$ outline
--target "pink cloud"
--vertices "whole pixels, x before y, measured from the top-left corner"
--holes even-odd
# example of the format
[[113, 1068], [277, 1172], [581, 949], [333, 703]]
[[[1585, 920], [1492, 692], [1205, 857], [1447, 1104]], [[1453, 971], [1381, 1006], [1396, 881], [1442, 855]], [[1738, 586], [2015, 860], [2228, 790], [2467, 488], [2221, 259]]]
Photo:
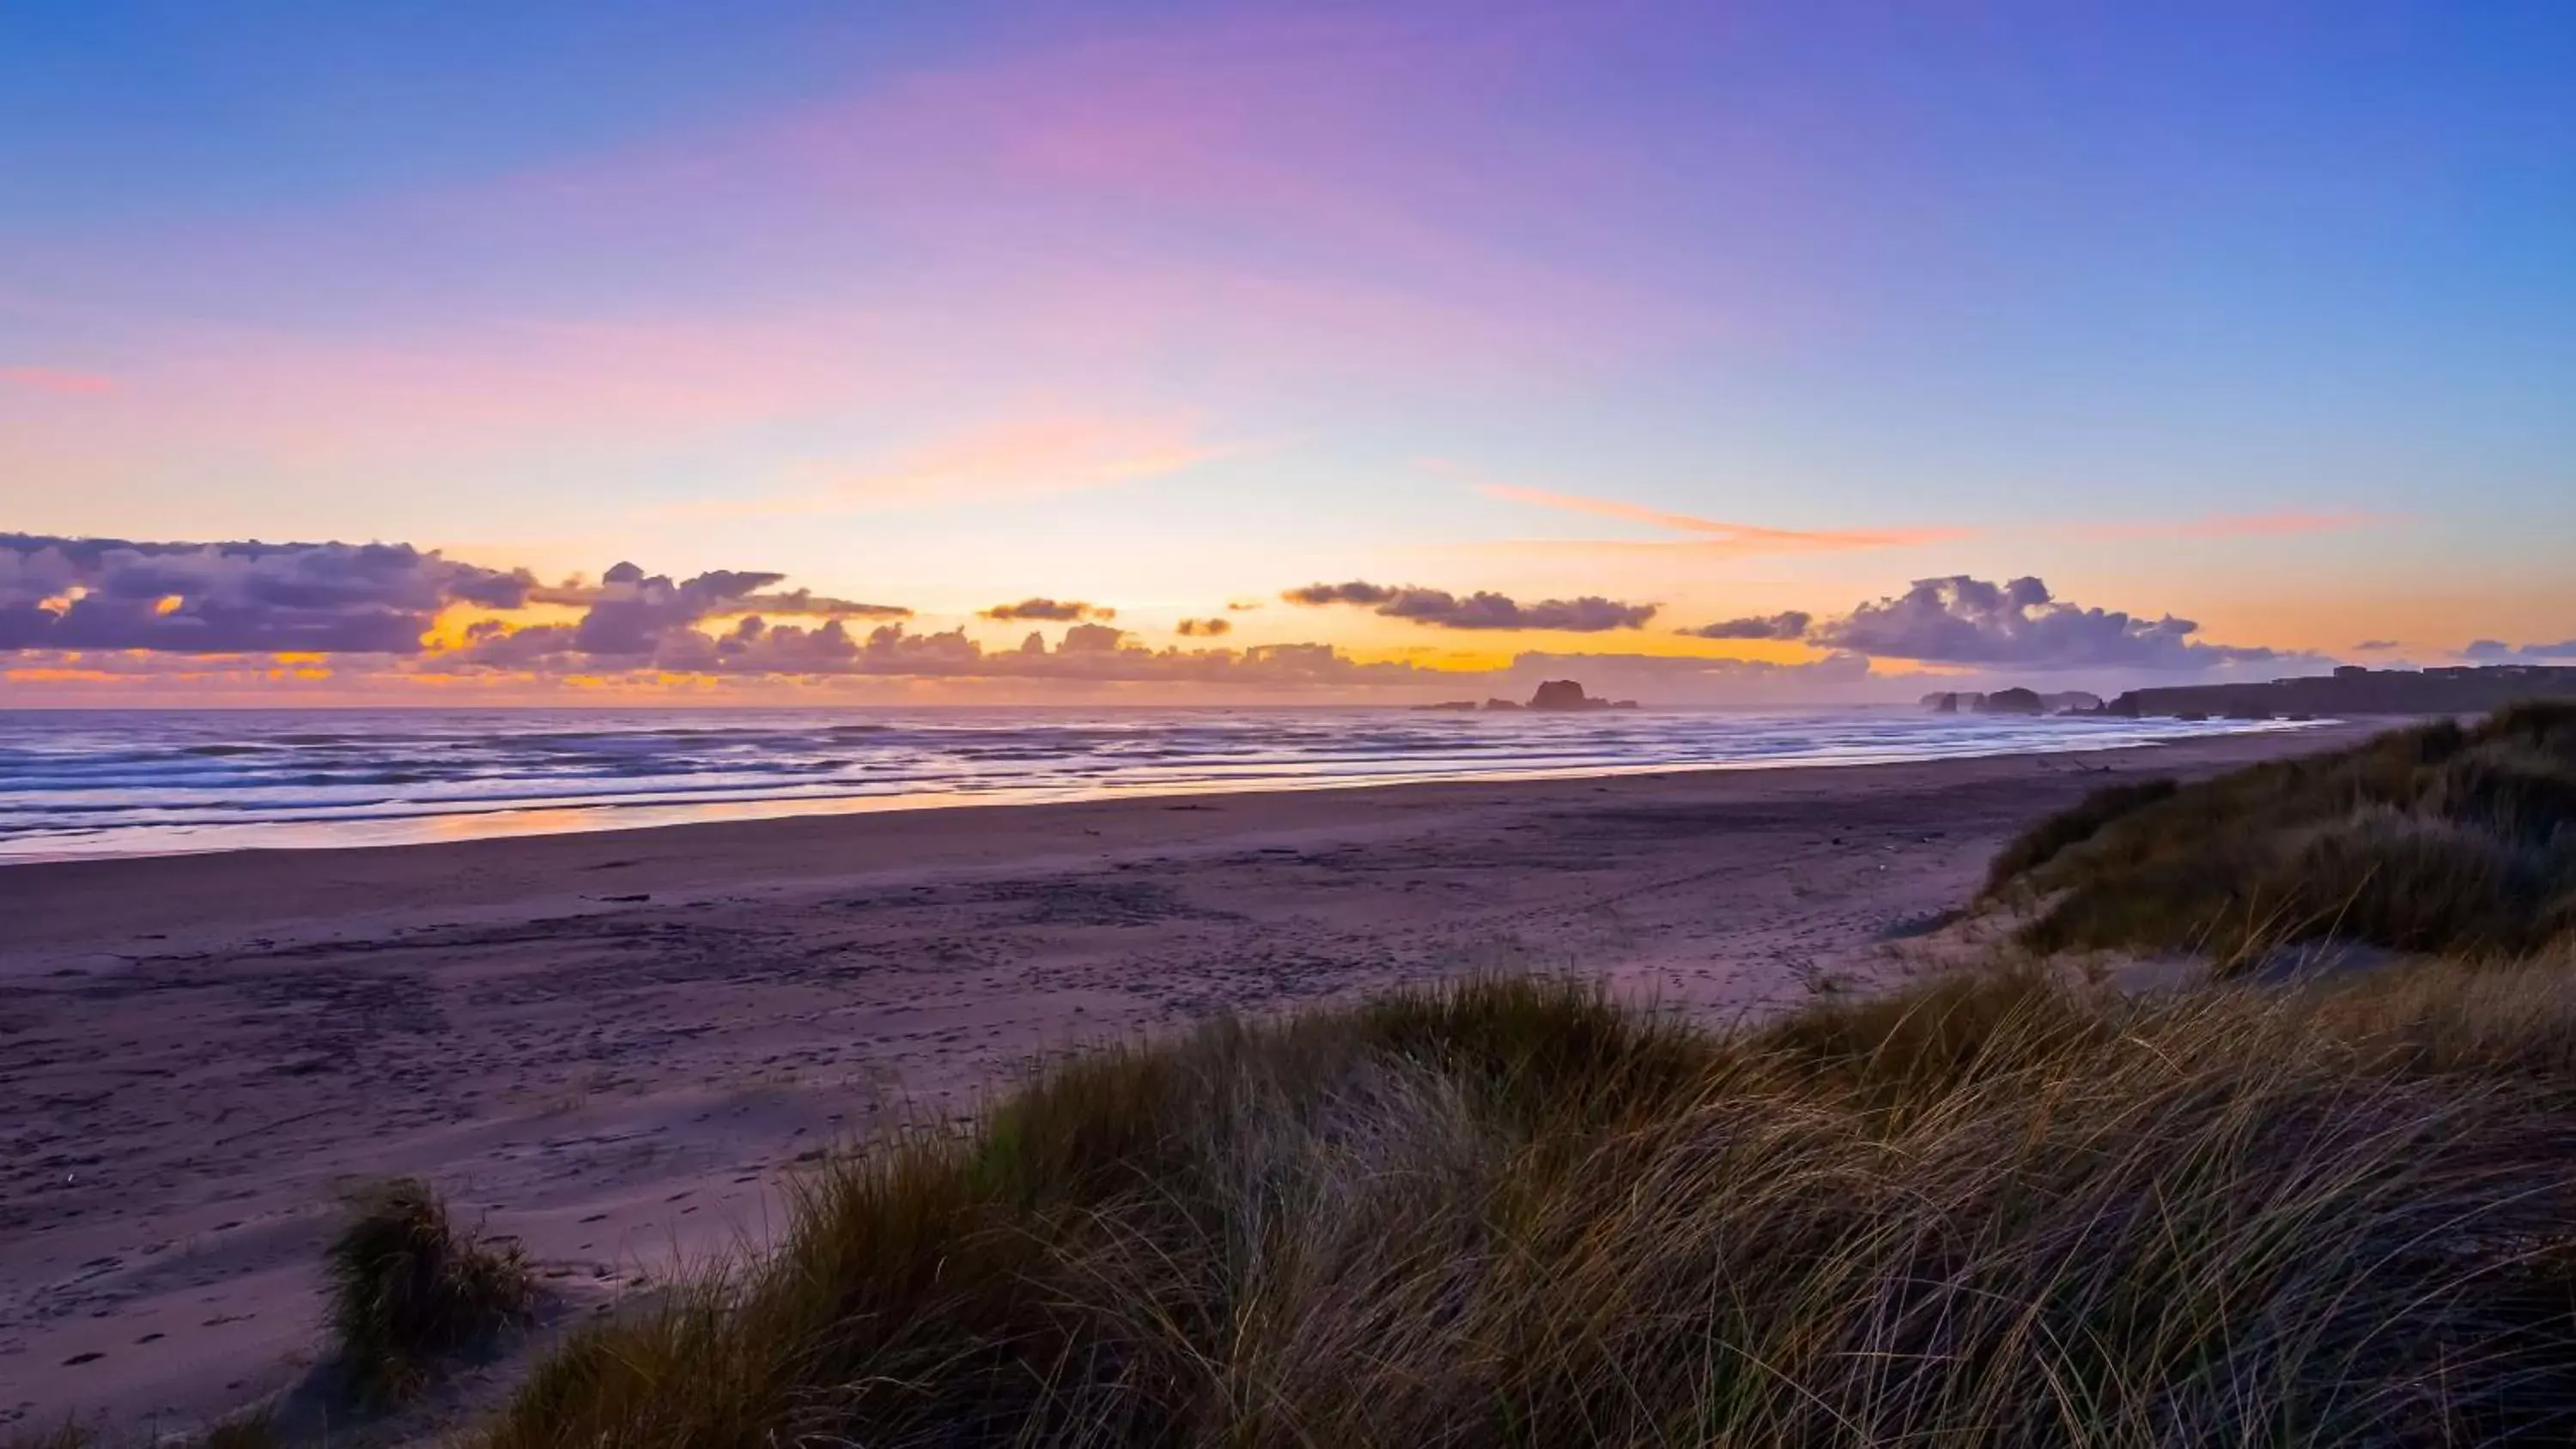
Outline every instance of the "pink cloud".
[[113, 391], [117, 385], [116, 380], [104, 374], [79, 370], [37, 366], [0, 366], [0, 384], [60, 396], [95, 396]]
[[[985, 416], [1126, 418], [1233, 403], [1245, 431], [1290, 431], [1347, 398], [1458, 397], [1492, 407], [1712, 338], [1792, 332], [1807, 301], [1794, 286], [1729, 287], [1723, 305], [1667, 283], [1677, 228], [1656, 226], [1671, 195], [1652, 158], [1618, 155], [1515, 102], [1590, 39], [1587, 6], [1235, 12], [880, 80], [859, 93], [522, 174], [192, 227], [189, 268], [159, 266], [167, 236], [68, 238], [40, 261], [55, 291], [125, 297], [152, 372], [114, 408], [49, 409], [48, 435], [0, 439], [0, 466], [67, 457], [61, 479], [199, 476], [213, 465], [281, 489], [354, 476], [385, 489], [481, 491], [501, 471], [585, 479], [653, 474], [655, 494], [781, 483], [755, 511], [829, 511], [923, 489], [922, 472], [977, 475], [943, 487], [1012, 489], [970, 463], [900, 457], [777, 480], [784, 456], [876, 448]], [[1085, 452], [1076, 481], [1191, 467], [1210, 444], [1195, 435], [1179, 445]], [[256, 329], [169, 324], [190, 316], [262, 317]]]
[[[1607, 224], [1658, 193], [1642, 176], [1603, 180], [1599, 152], [1543, 134], [1492, 136], [1490, 123], [1520, 71], [1588, 21], [1565, 12], [1491, 13], [1479, 7], [1471, 25], [1369, 10], [1203, 19], [882, 80], [847, 96], [515, 176], [199, 228], [187, 277], [155, 284], [151, 298], [180, 315], [199, 292], [224, 299], [326, 295], [373, 303], [410, 248], [433, 268], [460, 254], [486, 261], [443, 318], [366, 328], [350, 353], [490, 331], [495, 364], [507, 363], [513, 327], [596, 325], [609, 315], [653, 331], [711, 311], [937, 365], [967, 352], [1040, 370], [1070, 352], [1093, 358], [1091, 371], [1156, 368], [1186, 347], [1193, 369], [1374, 378], [1423, 366], [1547, 368], [1618, 358], [1676, 329], [1672, 294], [1565, 245], [1569, 226], [1593, 245], [1631, 245], [1642, 228]], [[48, 259], [68, 283], [108, 267], [133, 272], [159, 242], [85, 239], [78, 253]], [[603, 334], [593, 351], [614, 366], [619, 341]], [[575, 284], [541, 290], [521, 284], [560, 274]]]
[[[1732, 554], [1850, 551], [1918, 546], [1970, 537], [1975, 530], [1950, 527], [1796, 530], [1714, 520], [1617, 501], [1503, 484], [1483, 484], [1480, 489], [1489, 496], [1523, 504], [1622, 520], [1690, 536], [1680, 540], [1600, 540], [1566, 541], [1566, 547], [1590, 550], [1642, 549], [1663, 550], [1702, 550]], [[1520, 546], [1544, 546], [1543, 540]]]
[[[1085, 409], [1169, 393], [1176, 357], [1189, 375], [1275, 391], [1403, 378], [1476, 389], [1517, 367], [1539, 377], [1612, 355], [1655, 308], [1585, 274], [1516, 257], [1478, 218], [1497, 206], [1401, 135], [1390, 113], [1420, 94], [1474, 91], [1477, 60], [1374, 21], [1208, 25], [933, 73], [710, 137], [450, 192], [376, 201], [334, 217], [277, 217], [200, 237], [204, 284], [240, 298], [350, 264], [339, 238], [409, 235], [431, 252], [462, 250], [514, 260], [502, 275], [635, 267], [633, 294], [613, 316], [545, 316], [467, 292], [451, 317], [342, 331], [168, 329], [156, 337], [155, 428], [119, 427], [92, 455], [228, 446], [244, 457], [311, 466], [459, 464], [506, 450], [592, 445], [641, 450], [728, 429], [813, 417], [899, 424], [968, 395], [1016, 408], [1081, 378]], [[694, 258], [722, 259], [718, 305], [699, 282], [647, 285]], [[746, 245], [761, 249], [760, 267], [733, 266]]]
[[[1551, 105], [1550, 85], [1602, 38], [1634, 32], [1629, 6], [1438, 4], [1238, 12], [911, 78], [739, 132], [679, 164], [691, 173], [781, 182], [860, 211], [875, 237], [1017, 270], [1029, 265], [1033, 233], [1092, 287], [1179, 304], [1198, 322], [1247, 320], [1301, 334], [1316, 318], [1387, 317], [1391, 325], [1338, 335], [1337, 361], [1366, 370], [1409, 362], [1425, 347], [1442, 346], [1453, 363], [1508, 359], [1554, 371], [1619, 364], [1676, 344], [1760, 342], [1796, 346], [1849, 311], [1840, 290], [1815, 284], [1805, 218], [1843, 210], [1832, 175], [1789, 129], [1697, 136], [1669, 151], [1592, 131], [1584, 113]], [[1669, 166], [1718, 167], [1763, 201], [1773, 226], [1682, 250], [1671, 239], [1689, 226]], [[1716, 286], [1676, 286], [1679, 273]]]
[[95, 408], [55, 411], [42, 438], [32, 427], [0, 440], [0, 465], [37, 466], [66, 477], [164, 465], [173, 458], [246, 460], [281, 474], [298, 469], [387, 480], [582, 448], [594, 459], [669, 450], [759, 427], [830, 413], [863, 416], [925, 406], [930, 395], [918, 373], [908, 377], [896, 339], [858, 327], [825, 336], [770, 318], [674, 318], [634, 323], [470, 319], [385, 337], [323, 337], [282, 329], [172, 329], [156, 339], [149, 387], [117, 389]]
[[683, 248], [732, 246], [747, 224], [775, 230], [763, 260], [790, 273], [825, 265], [840, 293], [880, 272], [901, 276], [900, 293], [947, 292], [950, 336], [1075, 336], [1113, 358], [1155, 358], [1187, 344], [1220, 365], [1369, 375], [1424, 365], [1489, 366], [1501, 357], [1551, 367], [1617, 355], [1645, 334], [1671, 331], [1672, 302], [1603, 268], [1566, 262], [1547, 242], [1548, 217], [1621, 211], [1585, 157], [1517, 147], [1511, 168], [1482, 165], [1429, 115], [1487, 112], [1538, 22], [1504, 19], [1461, 30], [1380, 13], [1240, 17], [1067, 46], [903, 78], [712, 136], [520, 179], [466, 204], [473, 212], [562, 217], [575, 235], [639, 216], [681, 221]]

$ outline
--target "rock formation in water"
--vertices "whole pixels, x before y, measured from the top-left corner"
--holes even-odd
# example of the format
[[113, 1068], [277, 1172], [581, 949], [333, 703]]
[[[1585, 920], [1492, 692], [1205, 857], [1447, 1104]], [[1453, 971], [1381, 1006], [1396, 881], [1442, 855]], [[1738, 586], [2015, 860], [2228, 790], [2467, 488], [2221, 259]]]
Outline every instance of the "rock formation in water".
[[1580, 682], [1572, 680], [1555, 680], [1541, 683], [1526, 707], [1533, 710], [1552, 711], [1574, 711], [1608, 709], [1633, 709], [1638, 706], [1634, 700], [1615, 701], [1589, 696]]
[[2085, 691], [2067, 691], [2042, 694], [2018, 687], [1990, 693], [1970, 691], [1938, 692], [1922, 695], [1921, 704], [1935, 713], [1952, 714], [1963, 712], [1990, 714], [2100, 714], [2104, 707], [2100, 697]]

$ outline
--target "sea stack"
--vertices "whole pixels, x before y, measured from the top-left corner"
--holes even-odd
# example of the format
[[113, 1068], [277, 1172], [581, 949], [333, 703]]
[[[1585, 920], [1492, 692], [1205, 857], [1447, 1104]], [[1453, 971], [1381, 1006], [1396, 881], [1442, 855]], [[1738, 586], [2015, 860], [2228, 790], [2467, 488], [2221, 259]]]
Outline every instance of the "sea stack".
[[1540, 684], [1526, 707], [1531, 710], [1552, 711], [1578, 711], [1608, 709], [1634, 709], [1638, 707], [1634, 700], [1616, 701], [1590, 696], [1579, 681], [1557, 680]]

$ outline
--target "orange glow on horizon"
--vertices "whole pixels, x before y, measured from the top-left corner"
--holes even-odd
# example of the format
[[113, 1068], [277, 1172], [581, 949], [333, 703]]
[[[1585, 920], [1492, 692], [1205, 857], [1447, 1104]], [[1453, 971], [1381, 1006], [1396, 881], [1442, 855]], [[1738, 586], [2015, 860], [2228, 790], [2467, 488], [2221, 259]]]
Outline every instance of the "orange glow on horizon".
[[579, 607], [532, 602], [520, 610], [507, 611], [467, 604], [453, 604], [440, 611], [419, 641], [424, 652], [432, 655], [448, 653], [464, 648], [469, 642], [468, 630], [477, 623], [496, 622], [510, 632], [537, 625], [577, 622], [584, 611]]

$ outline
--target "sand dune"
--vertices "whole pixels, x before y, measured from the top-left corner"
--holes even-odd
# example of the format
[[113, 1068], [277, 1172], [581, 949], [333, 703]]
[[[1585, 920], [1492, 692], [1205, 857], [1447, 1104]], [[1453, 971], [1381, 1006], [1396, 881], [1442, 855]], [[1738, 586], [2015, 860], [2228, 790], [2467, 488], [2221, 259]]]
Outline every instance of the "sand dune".
[[292, 1381], [316, 1342], [315, 1263], [334, 1183], [359, 1174], [418, 1172], [525, 1245], [575, 1305], [603, 1302], [688, 1260], [761, 1243], [797, 1165], [896, 1118], [963, 1115], [981, 1091], [1048, 1053], [1228, 1011], [1259, 1011], [1479, 968], [1573, 968], [1686, 1011], [1727, 1016], [1797, 999], [1824, 976], [1860, 983], [1895, 969], [1885, 951], [1969, 896], [1992, 848], [2017, 825], [2109, 780], [2210, 769], [2323, 745], [2342, 729], [2086, 755], [1113, 802], [800, 819], [413, 847], [71, 863], [0, 868], [0, 1425], [106, 1410], [127, 1421], [187, 1421]]

